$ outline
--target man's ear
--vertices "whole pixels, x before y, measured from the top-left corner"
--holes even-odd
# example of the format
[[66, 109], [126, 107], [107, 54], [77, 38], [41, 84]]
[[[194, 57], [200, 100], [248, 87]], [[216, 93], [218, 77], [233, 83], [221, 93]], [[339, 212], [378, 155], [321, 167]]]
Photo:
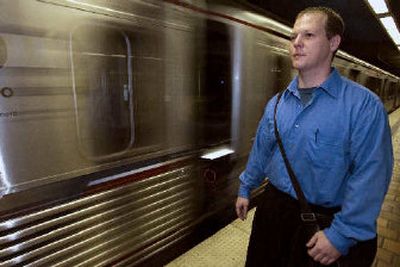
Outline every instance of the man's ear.
[[336, 51], [338, 49], [341, 42], [341, 37], [338, 35], [333, 36], [330, 40], [330, 48], [332, 52]]

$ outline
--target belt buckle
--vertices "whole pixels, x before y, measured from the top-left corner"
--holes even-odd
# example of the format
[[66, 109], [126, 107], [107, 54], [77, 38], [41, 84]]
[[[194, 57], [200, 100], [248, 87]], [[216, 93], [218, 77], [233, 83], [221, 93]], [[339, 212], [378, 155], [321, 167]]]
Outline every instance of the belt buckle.
[[315, 213], [309, 212], [311, 213], [301, 213], [300, 216], [302, 221], [305, 222], [314, 222], [316, 221], [316, 217]]

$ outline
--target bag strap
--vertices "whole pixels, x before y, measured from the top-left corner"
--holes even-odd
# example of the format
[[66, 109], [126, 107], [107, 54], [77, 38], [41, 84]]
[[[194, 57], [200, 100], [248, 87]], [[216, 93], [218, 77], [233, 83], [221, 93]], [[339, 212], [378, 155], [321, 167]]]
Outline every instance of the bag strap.
[[286, 155], [286, 154], [279, 132], [277, 125], [277, 108], [281, 98], [283, 92], [280, 92], [277, 97], [277, 99], [274, 110], [274, 131], [278, 146], [281, 153], [288, 173], [292, 184], [297, 196], [300, 206], [300, 211], [301, 211], [300, 215], [303, 222], [311, 223], [316, 222], [316, 218], [315, 213], [313, 213], [310, 207], [307, 202], [303, 192], [296, 176]]

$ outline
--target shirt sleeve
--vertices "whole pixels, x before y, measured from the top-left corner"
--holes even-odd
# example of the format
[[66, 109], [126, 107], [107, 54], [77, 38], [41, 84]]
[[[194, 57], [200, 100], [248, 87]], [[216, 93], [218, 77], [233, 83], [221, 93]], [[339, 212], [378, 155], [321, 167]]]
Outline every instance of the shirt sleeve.
[[272, 112], [271, 107], [273, 107], [272, 101], [273, 102], [277, 101], [275, 96], [268, 104], [265, 109], [264, 114], [262, 118], [259, 123], [254, 142], [249, 157], [245, 170], [241, 173], [240, 177], [240, 184], [238, 196], [243, 197], [249, 199], [251, 191], [255, 188], [259, 186], [266, 177], [265, 172], [266, 165], [270, 156], [271, 137], [270, 135], [271, 131], [270, 126], [268, 122], [268, 118], [272, 116]]
[[344, 200], [341, 211], [337, 213], [330, 227], [324, 230], [324, 232], [333, 245], [345, 256], [348, 252], [349, 248], [354, 245], [358, 241], [366, 240], [374, 238], [376, 234], [376, 220], [379, 215], [381, 207], [391, 179], [393, 164], [393, 154], [390, 128], [387, 114], [381, 102], [376, 99], [370, 99], [369, 103], [363, 104], [352, 122], [352, 131], [350, 143], [350, 157], [351, 161], [350, 165], [349, 176], [346, 183]]

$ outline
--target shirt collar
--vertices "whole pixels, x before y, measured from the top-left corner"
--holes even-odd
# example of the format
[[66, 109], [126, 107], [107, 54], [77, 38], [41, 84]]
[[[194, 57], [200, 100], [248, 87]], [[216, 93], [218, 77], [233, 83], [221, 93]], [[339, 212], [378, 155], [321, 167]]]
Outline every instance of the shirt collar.
[[[336, 68], [332, 68], [332, 70], [328, 78], [317, 88], [321, 88], [330, 95], [335, 98], [337, 97], [340, 87], [341, 89], [342, 82], [342, 78]], [[287, 92], [291, 92], [293, 94], [297, 96], [299, 95], [298, 90], [298, 76], [296, 76], [287, 87]]]

